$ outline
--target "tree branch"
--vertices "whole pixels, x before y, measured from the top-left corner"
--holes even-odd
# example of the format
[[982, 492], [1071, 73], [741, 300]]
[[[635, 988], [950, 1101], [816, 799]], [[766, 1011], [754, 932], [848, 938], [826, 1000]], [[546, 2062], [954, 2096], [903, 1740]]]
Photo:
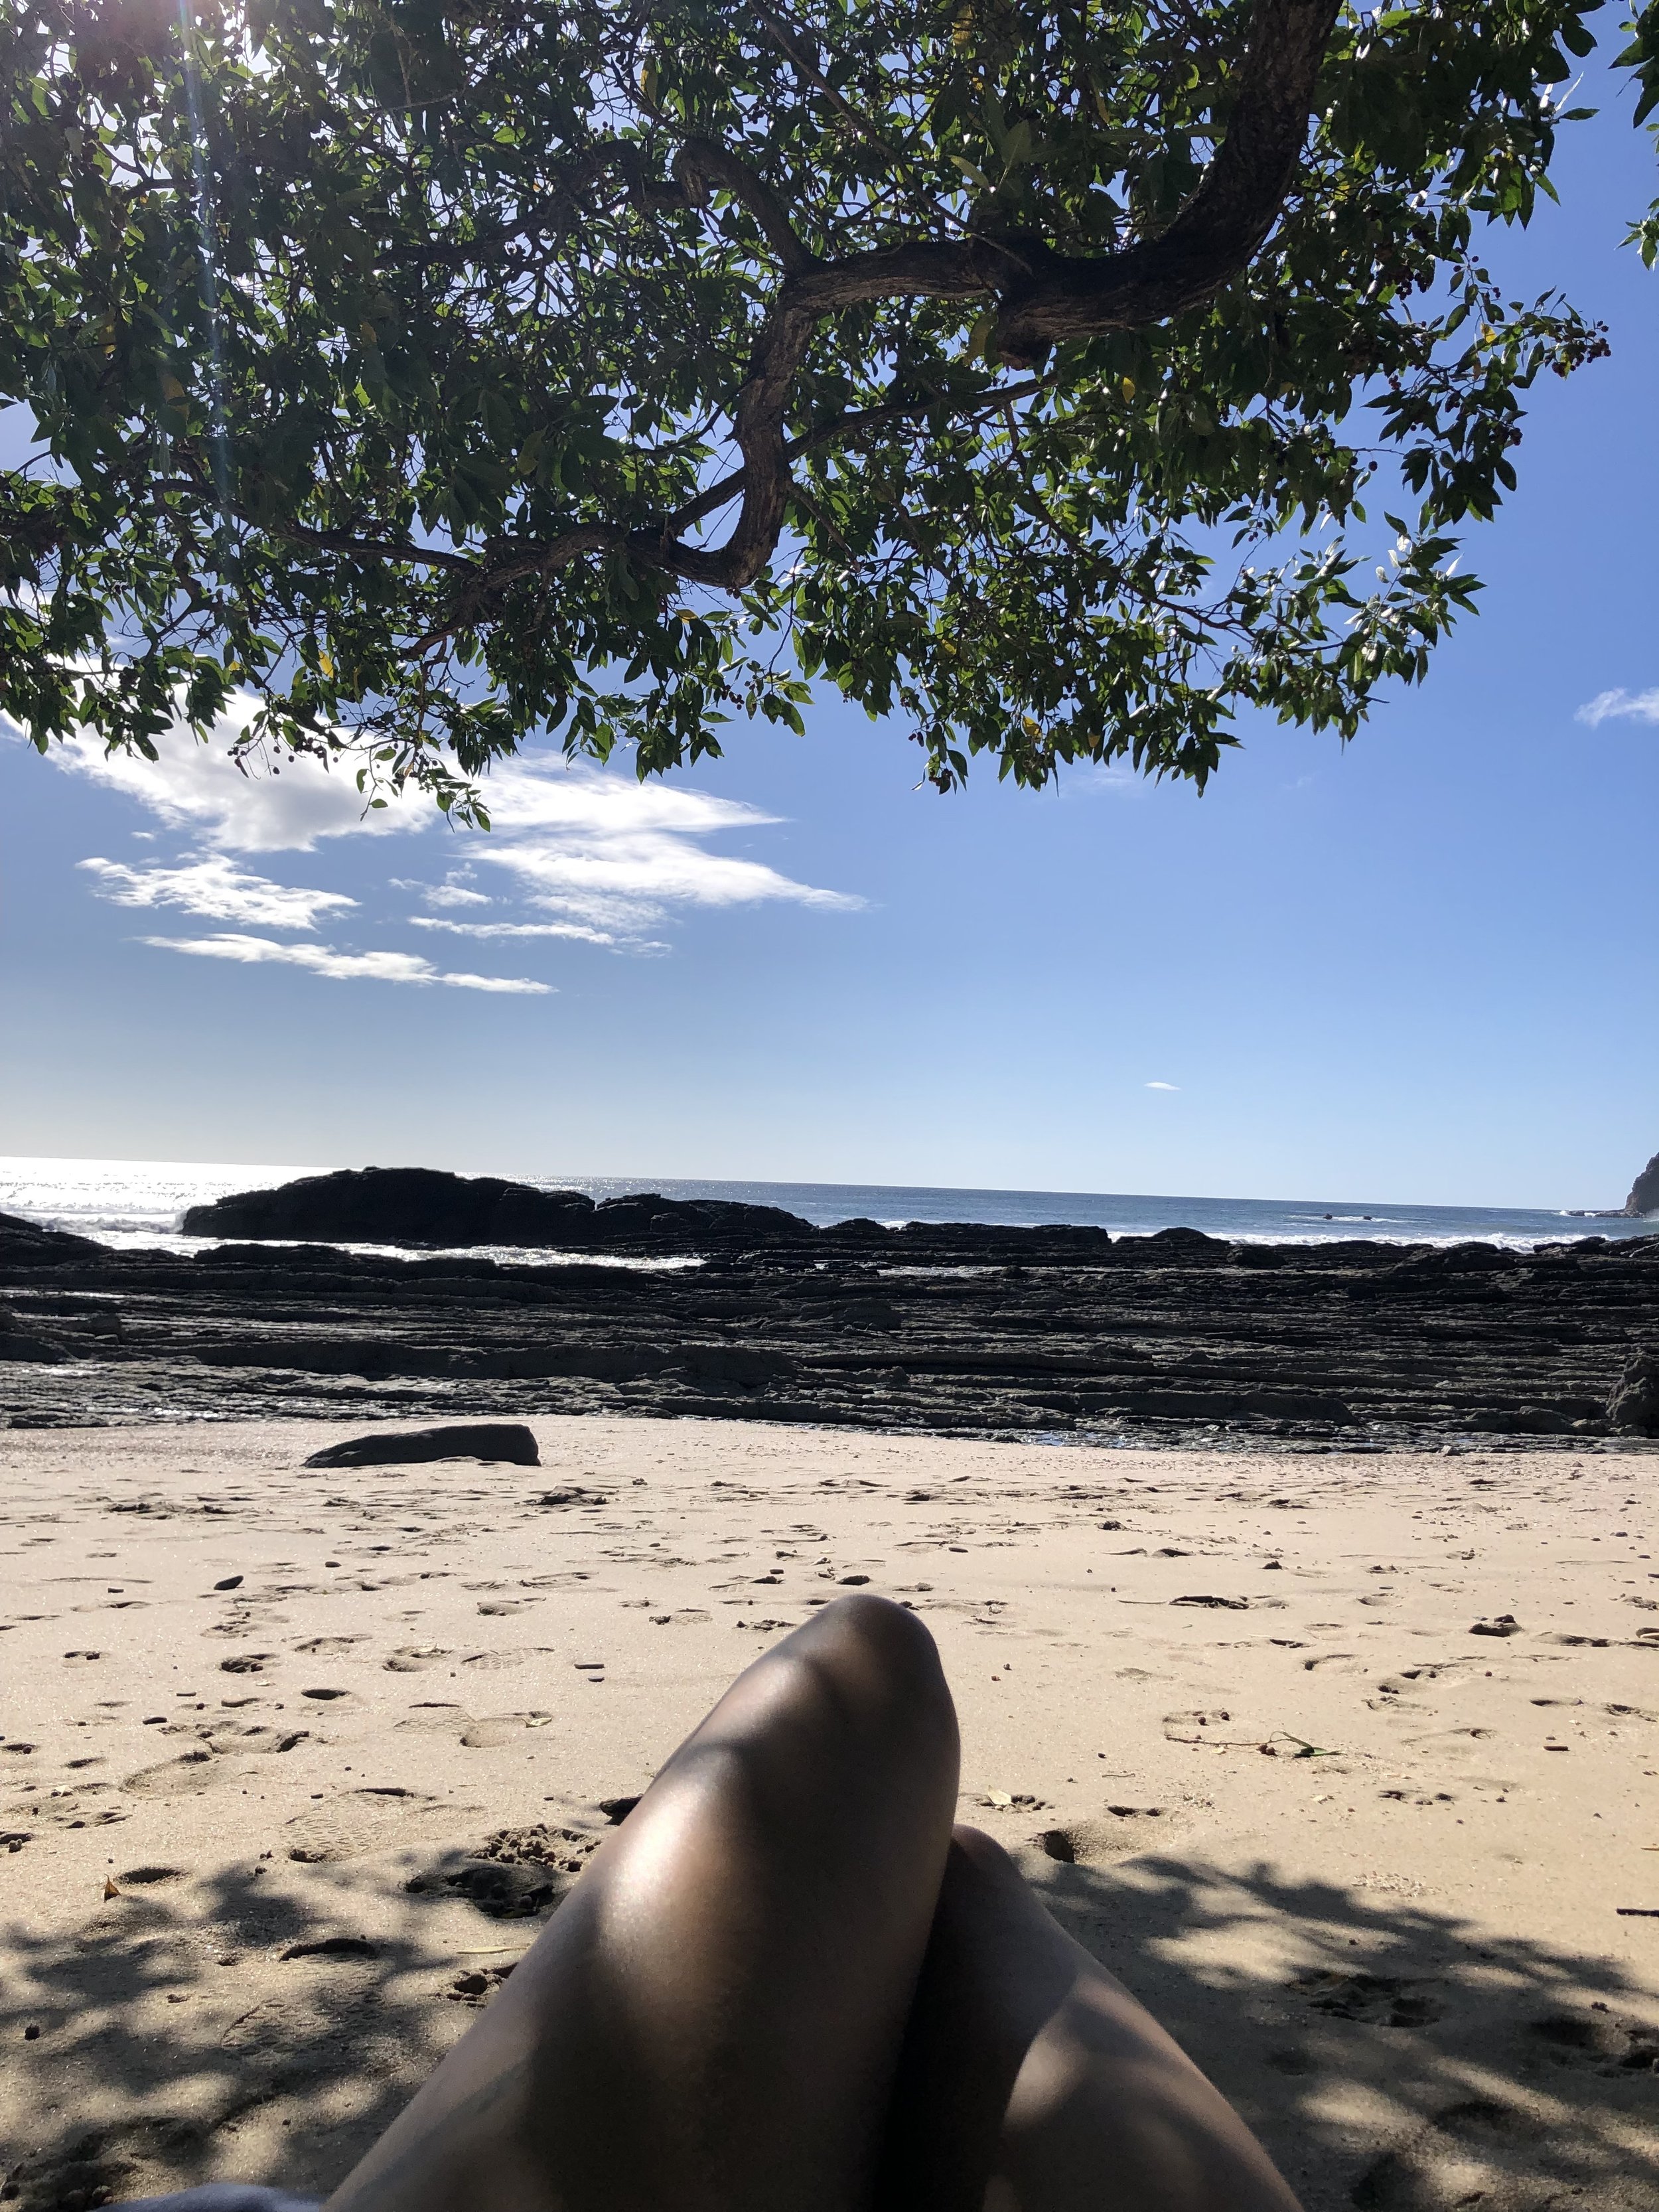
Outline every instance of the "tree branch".
[[[502, 548], [477, 562], [415, 547], [339, 546], [470, 569], [458, 587], [453, 618], [420, 643], [418, 653], [477, 616], [489, 595], [528, 575], [547, 574], [587, 553], [626, 548], [641, 562], [701, 586], [739, 592], [758, 577], [778, 544], [793, 495], [789, 461], [800, 452], [910, 410], [910, 403], [841, 417], [793, 441], [783, 430], [795, 380], [823, 319], [847, 307], [897, 298], [994, 298], [1000, 307], [990, 351], [1007, 366], [1040, 368], [1054, 343], [1158, 322], [1204, 303], [1248, 266], [1276, 222], [1305, 145], [1313, 97], [1339, 0], [1258, 0], [1228, 128], [1199, 188], [1162, 234], [1097, 259], [1060, 254], [1036, 235], [974, 234], [957, 240], [921, 240], [823, 263], [804, 244], [781, 203], [743, 158], [707, 139], [688, 138], [676, 156], [672, 184], [650, 179], [635, 148], [617, 141], [591, 150], [559, 185], [569, 192], [616, 166], [638, 204], [705, 206], [713, 189], [727, 191], [750, 214], [786, 271], [776, 301], [758, 331], [732, 416], [742, 466], [653, 530], [595, 522], [575, 526], [535, 547]], [[681, 533], [741, 492], [742, 507], [726, 544], [715, 549], [686, 544]], [[810, 59], [763, 8], [760, 21], [797, 68], [817, 81]], [[1024, 395], [1024, 391], [986, 394], [989, 405]], [[539, 210], [514, 228], [533, 228]]]
[[781, 203], [744, 161], [708, 139], [691, 138], [681, 146], [674, 162], [674, 173], [689, 206], [705, 208], [714, 188], [723, 189], [748, 210], [788, 274], [798, 274], [816, 265], [816, 258], [799, 239]]
[[238, 508], [238, 518], [291, 541], [340, 554], [439, 567], [450, 571], [472, 573], [478, 565], [466, 556], [441, 548], [423, 546], [409, 540], [361, 538], [349, 530], [319, 530], [289, 522], [261, 525], [252, 514]]
[[[835, 442], [860, 443], [866, 434], [908, 417], [927, 413], [939, 403], [939, 393], [921, 393], [910, 398], [889, 402], [830, 417], [809, 431], [786, 441], [785, 453], [787, 461]], [[676, 537], [739, 495], [746, 481], [746, 471], [739, 467], [674, 512], [664, 526], [664, 534]], [[958, 421], [1035, 397], [1046, 388], [1047, 380], [1034, 379], [1019, 385], [992, 387], [968, 401], [953, 404], [951, 413]]]
[[1097, 260], [1060, 255], [1036, 237], [976, 235], [957, 241], [919, 241], [802, 268], [786, 276], [778, 301], [758, 334], [734, 412], [734, 439], [743, 456], [743, 507], [726, 546], [711, 550], [665, 538], [653, 557], [668, 572], [714, 588], [741, 591], [759, 574], [780, 538], [791, 489], [783, 424], [792, 386], [822, 317], [843, 307], [897, 296], [995, 297], [1002, 303], [992, 347], [1008, 366], [1040, 368], [1054, 342], [1158, 322], [1206, 301], [1249, 264], [1275, 223], [1304, 149], [1318, 74], [1337, 11], [1337, 0], [1259, 0], [1228, 130], [1200, 188], [1162, 235]]
[[786, 25], [764, 7], [751, 0], [756, 15], [774, 44], [802, 78], [836, 109], [859, 135], [896, 162], [903, 157], [834, 87], [820, 69], [811, 39], [798, 27]]
[[1196, 192], [1161, 235], [1097, 261], [1055, 255], [1029, 286], [1006, 292], [993, 345], [1010, 366], [1037, 366], [1054, 342], [1162, 320], [1203, 302], [1248, 265], [1273, 229], [1304, 151], [1317, 77], [1337, 12], [1336, 0], [1259, 0], [1228, 130]]

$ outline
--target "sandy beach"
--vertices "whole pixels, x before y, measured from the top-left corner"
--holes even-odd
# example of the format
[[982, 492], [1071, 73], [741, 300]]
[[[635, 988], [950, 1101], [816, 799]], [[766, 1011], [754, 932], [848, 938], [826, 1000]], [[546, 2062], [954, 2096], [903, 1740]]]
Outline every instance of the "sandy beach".
[[301, 1462], [351, 1426], [296, 1421], [7, 1432], [0, 1565], [0, 2194], [26, 2212], [55, 2212], [220, 2175], [325, 2192], [472, 2017], [629, 1799], [746, 1660], [843, 1588], [868, 1587], [914, 1606], [939, 1639], [963, 1723], [963, 1812], [1013, 1847], [1054, 1910], [1164, 2017], [1260, 2130], [1310, 2212], [1659, 2207], [1659, 1563], [1648, 1532], [1653, 1452], [1238, 1455], [1074, 1449], [803, 1431], [740, 1421], [536, 1419], [543, 1464], [305, 1470]]

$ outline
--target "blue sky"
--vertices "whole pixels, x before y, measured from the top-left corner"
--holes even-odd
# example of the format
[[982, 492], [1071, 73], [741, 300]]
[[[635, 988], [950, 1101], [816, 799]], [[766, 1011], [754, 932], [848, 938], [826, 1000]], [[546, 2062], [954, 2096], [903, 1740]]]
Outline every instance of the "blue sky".
[[1600, 121], [1569, 133], [1560, 208], [1492, 249], [1519, 292], [1558, 283], [1611, 327], [1613, 356], [1534, 395], [1515, 498], [1465, 556], [1489, 587], [1419, 691], [1399, 695], [1354, 744], [1254, 725], [1206, 795], [1085, 773], [1038, 797], [979, 777], [963, 796], [915, 790], [920, 758], [900, 729], [822, 703], [805, 738], [736, 732], [726, 759], [656, 787], [535, 762], [498, 780], [494, 836], [452, 832], [414, 805], [363, 831], [350, 788], [291, 774], [262, 785], [181, 750], [160, 771], [68, 754], [50, 763], [0, 738], [0, 1152], [331, 1164], [409, 1162], [502, 1171], [710, 1176], [1512, 1205], [1615, 1203], [1659, 1140], [1655, 852], [1659, 844], [1659, 622], [1655, 618], [1659, 283], [1618, 240], [1656, 189], [1650, 143], [1630, 131], [1628, 88]]

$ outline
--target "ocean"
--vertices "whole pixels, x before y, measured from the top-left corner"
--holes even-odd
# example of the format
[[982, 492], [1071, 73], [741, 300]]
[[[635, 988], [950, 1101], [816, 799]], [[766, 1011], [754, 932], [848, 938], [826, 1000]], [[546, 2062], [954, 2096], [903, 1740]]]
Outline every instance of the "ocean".
[[[895, 1224], [907, 1221], [975, 1221], [1006, 1226], [1061, 1223], [1099, 1226], [1115, 1234], [1145, 1234], [1178, 1224], [1241, 1243], [1315, 1243], [1354, 1237], [1443, 1246], [1475, 1239], [1516, 1249], [1581, 1235], [1624, 1236], [1656, 1233], [1659, 1222], [1589, 1218], [1551, 1209], [1439, 1206], [1313, 1199], [1294, 1200], [537, 1174], [519, 1178], [543, 1188], [579, 1189], [597, 1199], [652, 1190], [670, 1197], [729, 1200], [779, 1206], [821, 1225], [859, 1216]], [[318, 1171], [300, 1166], [0, 1157], [0, 1211], [124, 1247], [159, 1246], [186, 1253], [209, 1241], [179, 1235], [178, 1219], [191, 1205]], [[590, 1257], [514, 1249], [497, 1255], [519, 1261]]]

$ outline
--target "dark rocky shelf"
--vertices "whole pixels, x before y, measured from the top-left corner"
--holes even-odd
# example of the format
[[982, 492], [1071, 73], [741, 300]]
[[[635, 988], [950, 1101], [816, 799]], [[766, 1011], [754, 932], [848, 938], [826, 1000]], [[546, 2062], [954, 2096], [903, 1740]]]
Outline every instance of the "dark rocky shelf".
[[[568, 1209], [556, 1238], [539, 1217], [522, 1242], [570, 1248], [580, 1227], [611, 1256], [698, 1256], [702, 1265], [652, 1271], [604, 1264], [514, 1265], [439, 1251], [405, 1260], [246, 1241], [182, 1258], [160, 1251], [121, 1252], [0, 1217], [0, 1425], [114, 1424], [179, 1418], [465, 1419], [556, 1413], [693, 1415], [924, 1431], [1203, 1445], [1249, 1442], [1290, 1447], [1631, 1441], [1659, 1433], [1659, 1237], [1577, 1239], [1521, 1255], [1477, 1243], [1447, 1249], [1369, 1243], [1243, 1247], [1183, 1230], [1117, 1239], [1094, 1229], [847, 1223], [823, 1231], [775, 1209], [632, 1199]], [[241, 1234], [291, 1235], [295, 1207], [252, 1208], [241, 1199], [195, 1214], [192, 1228], [243, 1207]], [[386, 1213], [332, 1214], [331, 1236], [386, 1238]]]

